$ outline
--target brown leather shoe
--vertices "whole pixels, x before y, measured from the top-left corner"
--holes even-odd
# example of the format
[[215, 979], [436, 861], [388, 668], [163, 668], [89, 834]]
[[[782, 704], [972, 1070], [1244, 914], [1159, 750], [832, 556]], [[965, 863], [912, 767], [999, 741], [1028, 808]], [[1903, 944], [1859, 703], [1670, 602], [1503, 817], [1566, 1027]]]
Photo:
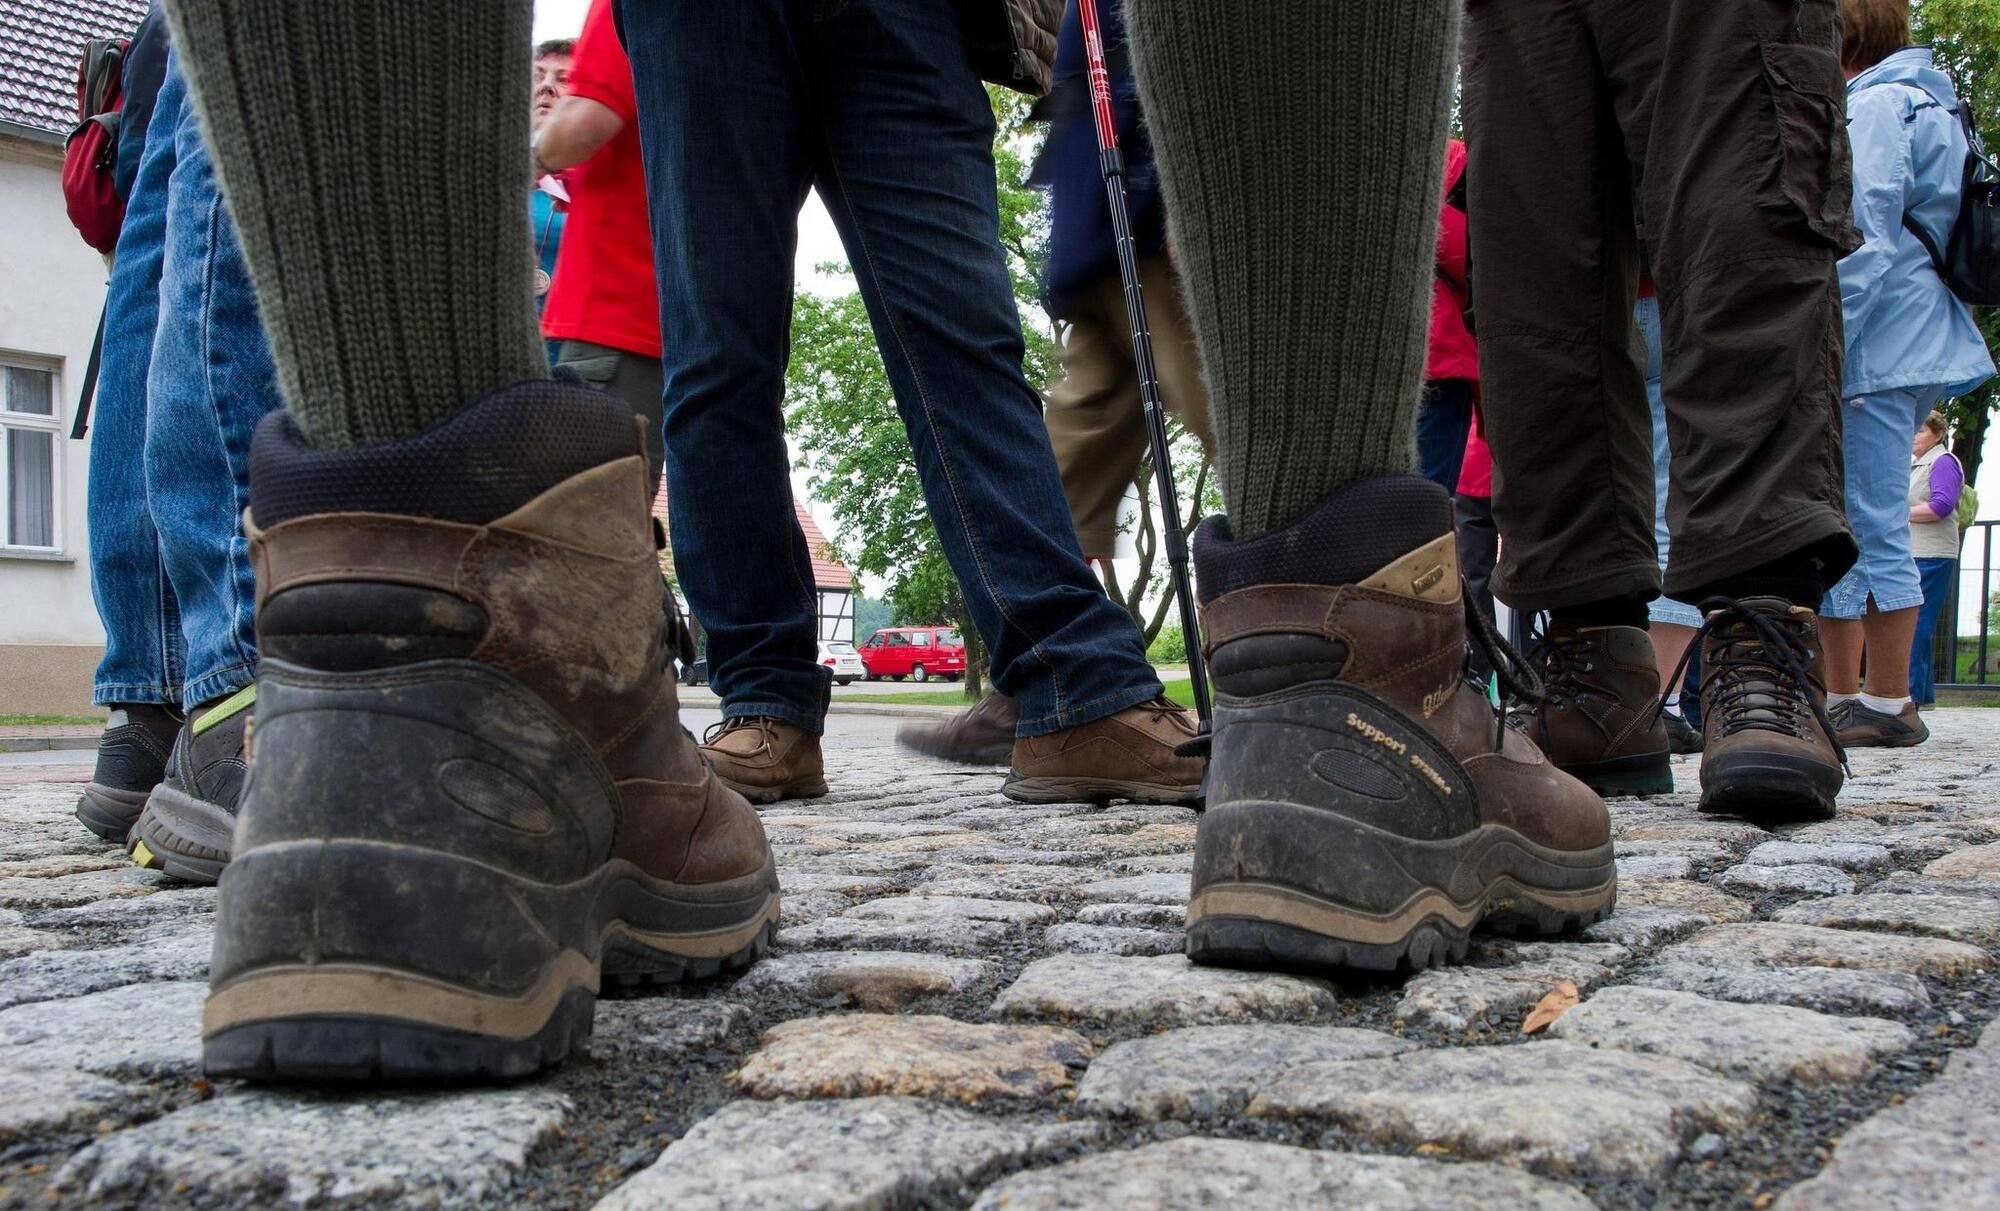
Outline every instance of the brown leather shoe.
[[1016, 738], [1012, 752], [1012, 768], [1002, 792], [1013, 800], [1035, 803], [1070, 802], [1102, 803], [1116, 800], [1196, 806], [1200, 800], [1204, 762], [1199, 755], [1183, 755], [1176, 750], [1194, 740], [1198, 730], [1192, 714], [1164, 697], [1082, 725], [1041, 736]]
[[1836, 735], [1843, 750], [1858, 747], [1911, 747], [1927, 742], [1930, 733], [1914, 702], [1907, 703], [1894, 715], [1872, 709], [1857, 699], [1851, 699], [1830, 710], [1829, 715], [1836, 728]]
[[1197, 963], [1383, 971], [1463, 960], [1474, 925], [1551, 934], [1597, 920], [1612, 911], [1617, 885], [1608, 814], [1599, 796], [1552, 765], [1463, 678], [1468, 624], [1510, 686], [1532, 691], [1519, 660], [1462, 597], [1449, 499], [1432, 483], [1398, 474], [1350, 484], [1285, 529], [1238, 543], [1220, 517], [1203, 523], [1195, 547], [1211, 673], [1217, 690], [1206, 812], [1200, 820], [1188, 917], [1187, 952]]
[[1546, 692], [1541, 701], [1522, 704], [1509, 713], [1509, 724], [1522, 730], [1555, 765], [1604, 796], [1638, 796], [1671, 793], [1674, 787], [1668, 730], [1659, 707], [1660, 687], [1651, 636], [1642, 628], [1620, 626], [1579, 626], [1558, 624], [1549, 628], [1537, 650]]
[[700, 751], [723, 783], [755, 804], [767, 804], [786, 799], [814, 797], [828, 793], [819, 736], [789, 723], [770, 717], [730, 718], [709, 728]]
[[1018, 701], [998, 693], [989, 693], [975, 705], [940, 722], [906, 724], [899, 728], [896, 738], [901, 746], [917, 753], [963, 764], [1002, 765], [1011, 761], [1020, 713]]
[[285, 412], [266, 418], [253, 444], [249, 533], [257, 578], [261, 660], [253, 761], [237, 824], [235, 858], [222, 874], [203, 1054], [210, 1075], [287, 1080], [465, 1079], [519, 1076], [560, 1060], [587, 1040], [599, 984], [676, 981], [750, 963], [766, 948], [779, 916], [776, 869], [757, 814], [715, 778], [680, 724], [670, 656], [686, 642], [658, 572], [642, 445], [626, 405], [582, 386], [537, 381], [501, 390], [429, 430], [401, 440], [346, 449], [308, 450]]
[[1844, 756], [1835, 738], [1835, 726], [1827, 712], [1816, 613], [1779, 598], [1706, 601], [1702, 636], [1702, 718], [1704, 746], [1700, 811], [1737, 815], [1761, 824], [1832, 818], [1844, 778]]

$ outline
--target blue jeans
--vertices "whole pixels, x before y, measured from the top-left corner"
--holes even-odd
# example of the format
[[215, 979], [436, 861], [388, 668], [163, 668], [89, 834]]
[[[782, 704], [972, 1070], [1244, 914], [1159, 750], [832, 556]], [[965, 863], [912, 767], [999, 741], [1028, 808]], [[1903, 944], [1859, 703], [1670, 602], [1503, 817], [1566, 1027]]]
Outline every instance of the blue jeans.
[[798, 213], [809, 189], [818, 188], [848, 251], [909, 439], [931, 518], [990, 657], [994, 687], [1021, 700], [1023, 736], [1045, 734], [1112, 714], [1161, 693], [1133, 623], [1106, 595], [1081, 556], [1044, 425], [1039, 396], [1022, 375], [1023, 338], [998, 234], [991, 106], [972, 64], [958, 5], [925, 0], [855, 0], [814, 6], [786, 0], [620, 0], [619, 14], [634, 73], [665, 332], [665, 461], [676, 568], [691, 607], [708, 632], [712, 681], [728, 717], [769, 715], [817, 732], [822, 726], [830, 678], [816, 662], [816, 603], [806, 545], [793, 517], [783, 411]]
[[108, 643], [93, 686], [96, 702], [175, 702], [189, 709], [241, 689], [255, 678], [254, 579], [239, 521], [248, 499], [248, 450], [256, 422], [281, 403], [275, 372], [249, 277], [175, 57], [171, 52], [117, 250], [111, 285], [88, 490], [94, 594]]
[[1932, 657], [1934, 631], [1949, 597], [1958, 565], [1958, 560], [1943, 558], [1919, 558], [1914, 561], [1919, 574], [1923, 598], [1917, 618], [1910, 661], [1911, 697], [1919, 704], [1935, 704], [1935, 679]]
[[1416, 448], [1418, 473], [1443, 488], [1447, 493], [1456, 494], [1472, 414], [1473, 382], [1461, 379], [1443, 379], [1424, 382], [1416, 414]]

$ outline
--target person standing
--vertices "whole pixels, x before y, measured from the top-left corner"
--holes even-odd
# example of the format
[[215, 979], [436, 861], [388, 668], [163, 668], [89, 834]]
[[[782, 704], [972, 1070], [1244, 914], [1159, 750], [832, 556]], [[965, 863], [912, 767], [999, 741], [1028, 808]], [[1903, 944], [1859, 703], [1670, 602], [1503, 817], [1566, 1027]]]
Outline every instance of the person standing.
[[1959, 212], [1968, 149], [1950, 79], [1934, 66], [1930, 48], [1911, 46], [1908, 0], [1844, 0], [1843, 56], [1854, 161], [1853, 210], [1864, 242], [1839, 265], [1847, 349], [1842, 408], [1847, 512], [1860, 544], [1860, 560], [1828, 592], [1822, 605], [1828, 698], [1844, 746], [1906, 746], [1921, 743], [1929, 734], [1912, 698], [1908, 663], [1924, 593], [1913, 554], [1908, 462], [1912, 436], [1940, 401], [1975, 389], [1995, 372], [1993, 363], [1970, 309], [1941, 279], [1918, 229], [1941, 248]]
[[1921, 709], [1935, 705], [1935, 682], [1932, 651], [1935, 626], [1952, 595], [1953, 582], [1958, 565], [1961, 537], [1956, 515], [1964, 489], [1964, 474], [1958, 459], [1944, 445], [1948, 430], [1944, 416], [1933, 410], [1913, 440], [1908, 499], [1912, 551], [1923, 594], [1911, 645], [1910, 668], [1910, 696]]
[[1447, 142], [1432, 299], [1430, 337], [1423, 390], [1416, 417], [1417, 471], [1449, 492], [1457, 491], [1478, 389], [1479, 372], [1477, 346], [1467, 318], [1471, 307], [1466, 176], [1467, 150], [1463, 141], [1453, 138]]
[[[539, 178], [530, 196], [530, 216], [538, 273], [535, 282], [538, 309], [544, 304], [553, 280], [566, 219], [567, 191], [557, 174]], [[536, 45], [533, 58], [531, 137], [536, 134], [562, 98], [568, 94], [575, 39], [550, 39]], [[552, 342], [551, 359], [559, 355], [559, 343]]]

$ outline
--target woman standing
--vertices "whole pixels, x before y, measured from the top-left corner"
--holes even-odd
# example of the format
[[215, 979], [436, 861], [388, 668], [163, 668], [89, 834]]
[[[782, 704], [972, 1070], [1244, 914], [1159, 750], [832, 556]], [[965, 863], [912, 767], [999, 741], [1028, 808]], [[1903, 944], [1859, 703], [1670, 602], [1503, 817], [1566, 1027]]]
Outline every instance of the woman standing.
[[[1905, 746], [1921, 743], [1929, 735], [1910, 696], [1908, 657], [1923, 596], [1912, 552], [1905, 448], [1935, 404], [1979, 386], [1995, 369], [1968, 307], [1944, 285], [1922, 243], [1905, 224], [1917, 225], [1942, 247], [1959, 211], [1967, 146], [1951, 81], [1934, 66], [1930, 48], [1909, 46], [1909, 0], [1844, 0], [1843, 62], [1847, 71], [1854, 221], [1865, 242], [1839, 266], [1847, 348], [1843, 408], [1847, 514], [1861, 552], [1856, 564], [1827, 595], [1820, 610], [1829, 708], [1843, 746]], [[1860, 679], [1864, 644], [1868, 654], [1866, 684]]]
[[1910, 693], [1919, 708], [1935, 705], [1932, 653], [1932, 634], [1950, 593], [1957, 565], [1961, 537], [1955, 516], [1964, 485], [1964, 473], [1956, 457], [1945, 448], [1946, 422], [1942, 414], [1933, 410], [1915, 436], [1908, 492], [1911, 544], [1922, 592], [1910, 658]]

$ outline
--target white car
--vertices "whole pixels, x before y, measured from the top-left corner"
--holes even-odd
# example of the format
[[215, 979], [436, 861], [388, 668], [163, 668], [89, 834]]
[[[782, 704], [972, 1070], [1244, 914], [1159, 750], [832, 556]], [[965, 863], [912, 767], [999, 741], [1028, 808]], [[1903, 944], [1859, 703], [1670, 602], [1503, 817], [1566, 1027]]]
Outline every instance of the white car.
[[818, 645], [819, 663], [832, 671], [834, 679], [839, 685], [845, 686], [865, 676], [866, 671], [860, 657], [852, 643], [844, 641], [821, 641]]

